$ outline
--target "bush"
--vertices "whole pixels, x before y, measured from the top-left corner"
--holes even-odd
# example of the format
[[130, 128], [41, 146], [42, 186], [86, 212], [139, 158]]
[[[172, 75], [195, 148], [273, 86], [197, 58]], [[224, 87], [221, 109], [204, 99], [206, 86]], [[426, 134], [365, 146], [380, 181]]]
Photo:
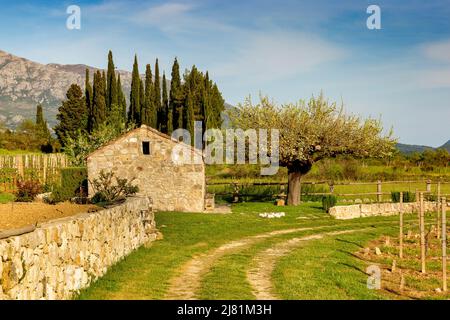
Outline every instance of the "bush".
[[15, 194], [16, 200], [14, 201], [19, 202], [32, 202], [38, 194], [42, 192], [42, 187], [39, 181], [37, 180], [20, 180], [18, 181], [17, 182], [17, 190]]
[[[99, 175], [98, 179], [94, 179], [91, 184], [95, 192], [94, 197], [90, 200], [94, 203], [105, 203], [107, 204], [116, 202], [124, 199], [128, 196], [137, 193], [139, 190], [137, 186], [133, 186], [131, 180], [129, 183], [127, 179], [122, 179], [115, 177], [113, 172], [106, 172], [102, 170]], [[115, 178], [116, 184], [113, 183], [113, 178]]]
[[337, 201], [337, 197], [332, 195], [322, 196], [322, 206], [324, 210], [328, 213], [330, 208], [336, 205]]
[[[407, 191], [403, 191], [403, 202], [406, 203], [411, 202], [415, 202], [415, 193], [414, 193]], [[400, 201], [400, 192], [391, 192], [391, 196], [392, 202], [397, 203], [401, 202]]]
[[86, 168], [82, 167], [69, 167], [67, 168], [62, 168], [60, 172], [61, 172], [61, 185], [55, 188], [51, 196], [47, 201], [51, 203], [56, 203], [69, 200], [75, 197], [87, 197], [87, 172]]

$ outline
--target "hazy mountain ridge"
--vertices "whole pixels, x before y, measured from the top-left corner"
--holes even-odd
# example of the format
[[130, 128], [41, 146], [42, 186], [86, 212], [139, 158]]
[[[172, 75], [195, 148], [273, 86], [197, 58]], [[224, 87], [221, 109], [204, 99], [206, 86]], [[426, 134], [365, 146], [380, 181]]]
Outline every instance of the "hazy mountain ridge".
[[396, 146], [399, 151], [404, 154], [410, 154], [416, 152], [421, 153], [427, 150], [446, 149], [449, 153], [450, 151], [450, 140], [441, 146], [437, 148], [429, 147], [431, 146], [414, 145], [398, 143]]
[[[61, 101], [65, 99], [65, 95], [69, 87], [72, 83], [76, 83], [84, 89], [85, 75], [85, 71], [88, 67], [92, 72], [99, 69], [81, 64], [71, 65], [49, 64], [45, 65], [16, 56], [0, 50], [0, 121], [4, 121], [8, 127], [13, 127], [19, 123], [25, 118], [34, 118], [37, 104], [41, 103], [44, 108], [44, 113], [46, 118], [51, 126], [55, 125], [57, 111]], [[123, 71], [118, 71], [121, 75], [121, 79], [126, 96], [131, 86], [131, 72]]]

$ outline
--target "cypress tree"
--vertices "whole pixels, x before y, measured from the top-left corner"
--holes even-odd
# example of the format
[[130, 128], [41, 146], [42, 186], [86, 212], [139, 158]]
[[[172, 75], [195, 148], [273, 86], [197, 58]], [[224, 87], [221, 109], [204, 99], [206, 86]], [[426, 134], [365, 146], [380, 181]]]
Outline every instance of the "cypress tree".
[[88, 132], [92, 132], [92, 115], [93, 109], [92, 111], [93, 103], [93, 89], [90, 83], [90, 73], [88, 68], [86, 68], [85, 85], [85, 100], [87, 112], [86, 128]]
[[155, 77], [153, 91], [153, 101], [154, 107], [156, 111], [157, 117], [156, 126], [154, 127], [160, 131], [162, 131], [162, 126], [165, 122], [164, 117], [164, 113], [162, 112], [161, 99], [161, 88], [160, 83], [159, 64], [158, 59], [156, 59], [155, 66]]
[[128, 122], [131, 123], [139, 124], [138, 118], [139, 120], [140, 102], [140, 92], [139, 94], [140, 86], [140, 82], [139, 71], [138, 67], [137, 56], [135, 55], [134, 65], [133, 66], [131, 86], [130, 99], [130, 106], [128, 116]]
[[48, 138], [50, 137], [50, 133], [43, 115], [43, 109], [41, 104], [39, 104], [38, 106], [37, 104], [36, 115], [36, 126], [38, 130], [43, 137]]
[[192, 91], [188, 89], [188, 91], [186, 97], [186, 109], [185, 126], [186, 130], [188, 130], [191, 136], [191, 141], [195, 140], [194, 139], [194, 123], [195, 119], [194, 108], [194, 96]]
[[204, 80], [201, 99], [201, 110], [203, 122], [203, 129], [204, 131], [211, 127], [210, 120], [210, 85], [209, 74], [207, 71], [204, 78]]
[[66, 99], [58, 109], [57, 120], [60, 122], [55, 126], [54, 130], [60, 142], [64, 146], [67, 137], [75, 138], [77, 132], [80, 128], [80, 125], [85, 117], [86, 111], [87, 113], [85, 98], [80, 87], [76, 84], [72, 84], [68, 90], [66, 94]]
[[220, 91], [219, 90], [217, 86], [218, 85], [214, 83], [210, 89], [210, 110], [208, 115], [211, 123], [211, 127], [215, 127], [217, 128], [221, 127], [222, 123], [222, 119], [221, 115], [225, 108], [224, 106], [225, 102]]
[[139, 127], [142, 123], [143, 108], [144, 110], [145, 108], [145, 96], [144, 81], [141, 79], [139, 79], [139, 99], [140, 103], [139, 108], [139, 117], [137, 122], [139, 125]]
[[181, 85], [181, 81], [179, 71], [179, 65], [176, 57], [172, 68], [171, 77], [170, 100], [170, 108], [172, 112], [173, 116], [173, 129], [183, 128], [183, 94]]
[[101, 72], [97, 71], [94, 75], [93, 95], [92, 118], [92, 131], [98, 129], [100, 125], [104, 123], [106, 119], [106, 110], [105, 91], [104, 78]]
[[167, 88], [167, 83], [165, 73], [163, 73], [162, 86], [162, 108], [166, 111], [164, 111], [167, 117], [166, 118], [166, 123], [163, 129], [164, 134], [165, 133], [170, 134], [173, 132], [173, 116], [172, 111], [169, 106], [169, 102]]
[[38, 104], [36, 110], [36, 125], [41, 127], [44, 122], [43, 113], [43, 109], [41, 104]]
[[145, 83], [145, 109], [142, 113], [143, 121], [141, 121], [145, 124], [154, 128], [156, 127], [156, 111], [155, 111], [152, 98], [153, 94], [153, 84], [151, 67], [148, 63], [146, 66]]
[[118, 73], [117, 83], [118, 99], [118, 103], [120, 107], [120, 108], [122, 123], [125, 123], [127, 120], [127, 109], [126, 100], [121, 83], [120, 73]]
[[106, 89], [106, 99], [107, 111], [111, 110], [111, 106], [115, 104], [118, 104], [118, 99], [117, 86], [115, 74], [115, 67], [114, 65], [112, 51], [110, 50], [108, 54], [108, 66], [107, 70]]
[[[106, 74], [104, 69], [101, 74], [101, 81], [102, 91], [105, 101], [105, 106], [106, 104], [106, 99], [107, 101], [106, 92], [107, 88], [106, 79]], [[106, 107], [105, 111], [107, 114], [108, 109]]]

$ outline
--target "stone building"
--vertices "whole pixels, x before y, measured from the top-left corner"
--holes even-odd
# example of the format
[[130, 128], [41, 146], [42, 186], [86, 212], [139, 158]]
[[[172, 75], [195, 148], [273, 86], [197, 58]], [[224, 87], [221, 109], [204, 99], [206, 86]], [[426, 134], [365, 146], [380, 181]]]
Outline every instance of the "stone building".
[[[152, 128], [143, 125], [139, 128], [135, 129], [112, 141], [90, 154], [87, 159], [88, 177], [90, 181], [96, 178], [102, 169], [106, 172], [112, 171], [118, 178], [134, 179], [132, 183], [139, 187], [139, 194], [152, 197], [153, 203], [153, 209], [161, 211], [173, 211], [200, 212], [204, 211], [205, 205], [206, 184], [205, 177], [205, 167], [202, 156], [201, 151], [178, 141]], [[181, 162], [177, 159], [187, 159], [188, 155], [192, 159], [191, 163]], [[93, 196], [95, 190], [89, 184], [89, 195]]]

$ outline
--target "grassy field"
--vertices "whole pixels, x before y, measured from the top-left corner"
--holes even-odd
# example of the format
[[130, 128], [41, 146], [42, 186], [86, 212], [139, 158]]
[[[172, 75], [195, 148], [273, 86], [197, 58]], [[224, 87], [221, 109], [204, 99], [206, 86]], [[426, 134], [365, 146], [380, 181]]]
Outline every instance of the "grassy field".
[[[362, 194], [360, 195], [354, 195], [338, 196], [338, 200], [343, 200], [368, 199], [375, 201], [378, 197], [374, 194], [365, 194], [368, 193], [373, 193], [377, 192], [377, 186], [375, 182], [370, 184], [346, 184], [334, 186], [334, 194]], [[253, 185], [245, 180], [238, 183], [249, 183], [249, 185], [240, 187], [239, 193], [245, 195], [252, 195], [247, 197], [242, 197], [246, 201], [269, 201], [276, 198], [281, 191], [280, 186], [263, 186]], [[382, 185], [382, 193], [388, 193], [382, 196], [382, 201], [387, 201], [391, 199], [390, 193], [395, 191], [400, 192], [408, 191], [413, 193], [417, 190], [422, 191], [426, 191], [426, 182], [412, 182], [392, 183], [384, 182]], [[317, 184], [313, 185], [307, 184], [302, 185], [302, 199], [306, 201], [311, 200], [316, 201], [320, 197], [309, 196], [306, 194], [317, 193], [328, 193], [330, 189], [328, 184]], [[232, 185], [208, 185], [208, 192], [215, 193], [218, 200], [231, 201], [232, 196], [234, 189]], [[450, 196], [450, 183], [441, 183], [441, 195], [445, 195]], [[437, 183], [431, 183], [431, 194], [437, 195]], [[222, 196], [223, 193], [228, 196]]]
[[[430, 179], [435, 180], [441, 177], [450, 180], [450, 167], [410, 166], [404, 167], [386, 164], [363, 163], [364, 161], [355, 161], [350, 167], [341, 161], [330, 159], [326, 159], [314, 164], [310, 172], [304, 176], [304, 180], [309, 181], [321, 181], [325, 180], [342, 181], [374, 181], [381, 180], [385, 181], [410, 180], [423, 180]], [[214, 183], [230, 183], [234, 181], [247, 182], [252, 182], [256, 180], [263, 182], [284, 182], [287, 178], [287, 169], [281, 166], [276, 175], [270, 176], [260, 176], [260, 166], [247, 164], [245, 165], [210, 165], [206, 166], [206, 172], [209, 182]]]
[[[250, 270], [268, 273], [274, 295], [281, 299], [370, 299], [403, 298], [393, 295], [385, 290], [369, 290], [366, 286], [367, 276], [364, 269], [372, 262], [363, 260], [355, 254], [368, 244], [387, 235], [393, 236], [398, 232], [397, 217], [379, 217], [340, 221], [331, 218], [321, 210], [318, 203], [306, 203], [296, 207], [276, 207], [269, 203], [244, 203], [233, 206], [233, 214], [192, 214], [172, 212], [156, 213], [157, 225], [165, 239], [156, 242], [149, 248], [141, 247], [109, 270], [107, 274], [79, 295], [77, 299], [163, 299], [169, 297], [173, 286], [173, 279], [194, 272], [185, 267], [190, 261], [208, 262], [199, 278], [194, 297], [206, 299], [255, 299], [257, 294]], [[275, 248], [284, 248], [292, 243], [296, 244], [271, 263], [260, 261], [275, 256], [264, 252]], [[258, 216], [260, 212], [284, 211], [286, 216], [279, 219], [264, 219]], [[412, 215], [405, 219], [411, 226], [416, 217]], [[261, 263], [268, 268], [257, 269]], [[189, 287], [189, 276], [185, 285]], [[334, 232], [352, 232], [340, 234]]]

